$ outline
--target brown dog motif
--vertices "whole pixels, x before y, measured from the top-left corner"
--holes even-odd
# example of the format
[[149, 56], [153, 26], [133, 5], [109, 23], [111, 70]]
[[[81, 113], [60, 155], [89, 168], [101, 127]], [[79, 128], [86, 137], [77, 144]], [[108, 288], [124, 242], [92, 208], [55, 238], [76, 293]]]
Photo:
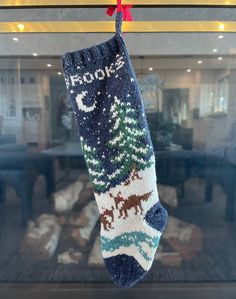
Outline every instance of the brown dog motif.
[[[120, 214], [119, 217], [120, 219], [123, 215], [123, 219], [126, 219], [128, 216], [128, 210], [131, 210], [133, 207], [135, 210], [135, 215], [137, 215], [140, 209], [140, 213], [141, 215], [143, 214], [142, 201], [147, 201], [151, 195], [153, 191], [153, 190], [150, 192], [146, 193], [142, 195], [133, 195], [129, 196], [126, 200], [120, 196], [121, 192], [118, 193], [117, 196], [113, 196], [110, 192], [110, 197], [113, 197], [116, 205], [116, 208], [120, 210], [119, 211]], [[118, 207], [118, 203], [121, 203], [122, 201], [122, 206], [119, 208]]]
[[135, 215], [139, 214], [138, 213], [138, 208], [139, 206], [141, 216], [143, 214], [143, 210], [142, 206], [141, 201], [147, 201], [151, 195], [153, 191], [146, 193], [140, 196], [138, 195], [132, 195], [128, 197], [128, 198], [124, 203], [121, 209], [119, 210], [120, 214], [119, 218], [121, 218], [123, 215], [123, 219], [126, 219], [128, 216], [128, 210], [135, 208]]
[[119, 209], [118, 205], [120, 204], [118, 203], [123, 203], [125, 199], [125, 198], [121, 196], [121, 192], [119, 191], [117, 195], [118, 196], [114, 196], [110, 193], [109, 192], [109, 196], [114, 199], [115, 203], [115, 206], [117, 210]]
[[[101, 214], [100, 215], [100, 220], [103, 225], [104, 230], [110, 231], [108, 230], [112, 229], [112, 224], [114, 221], [114, 209], [113, 205], [111, 210], [107, 209], [104, 209], [103, 213]], [[111, 220], [109, 220], [109, 218], [110, 216]]]

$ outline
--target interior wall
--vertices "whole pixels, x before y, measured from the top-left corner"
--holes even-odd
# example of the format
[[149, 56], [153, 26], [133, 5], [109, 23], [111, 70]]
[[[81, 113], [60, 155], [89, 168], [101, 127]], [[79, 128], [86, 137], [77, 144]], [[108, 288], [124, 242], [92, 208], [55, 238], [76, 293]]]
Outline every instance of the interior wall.
[[[1, 109], [0, 114], [0, 119], [2, 119], [1, 128], [2, 134], [7, 134], [14, 135], [18, 143], [35, 143], [42, 147], [49, 142], [51, 137], [49, 107], [47, 101], [50, 101], [49, 75], [42, 71], [25, 71], [0, 71], [0, 78], [4, 81], [0, 85], [0, 105]], [[34, 80], [34, 83], [30, 82], [30, 80]], [[34, 117], [31, 113], [35, 113]], [[9, 110], [16, 110], [12, 112]]]
[[[51, 131], [51, 122], [50, 99], [50, 76], [48, 72], [42, 70], [32, 71], [0, 71], [0, 78], [6, 78], [7, 82], [0, 84], [0, 117], [2, 125], [2, 133], [15, 134], [18, 143], [34, 142], [43, 147], [52, 140]], [[230, 86], [229, 87], [229, 106], [227, 114], [219, 116], [208, 116], [195, 119], [193, 115], [196, 108], [200, 109], [201, 91], [201, 85], [215, 83], [216, 78], [224, 74], [225, 70], [219, 70], [194, 70], [188, 74], [185, 70], [158, 70], [158, 76], [163, 82], [163, 88], [185, 88], [189, 89], [189, 110], [186, 127], [193, 128], [193, 138], [194, 148], [205, 149], [223, 145], [225, 141], [226, 132], [229, 132], [232, 124], [235, 120], [236, 110], [235, 100], [236, 88], [236, 70], [231, 71], [229, 77]], [[39, 108], [41, 112], [39, 121], [27, 120], [23, 117], [23, 108]], [[9, 105], [9, 99], [15, 101], [16, 111], [15, 117], [11, 117], [7, 116], [7, 105]], [[29, 84], [29, 78], [35, 78], [35, 84]], [[21, 78], [25, 78], [25, 83], [21, 84], [17, 83]], [[10, 83], [13, 77], [14, 84]]]
[[[230, 74], [228, 70], [219, 70], [199, 70], [188, 73], [184, 70], [162, 70], [158, 71], [158, 74], [163, 81], [164, 79], [164, 88], [189, 88], [189, 112], [187, 124], [187, 128], [193, 128], [193, 146], [197, 149], [211, 149], [215, 147], [223, 146], [227, 142], [226, 137], [229, 132], [232, 125], [236, 120], [235, 118], [236, 112], [235, 98], [236, 90], [236, 71], [232, 70]], [[195, 119], [194, 116], [194, 109], [199, 109], [201, 104], [201, 86], [205, 84], [216, 84], [216, 79], [225, 74], [229, 74], [229, 96], [228, 113], [216, 116], [214, 115], [202, 117]], [[209, 98], [205, 98], [204, 101], [209, 101]]]

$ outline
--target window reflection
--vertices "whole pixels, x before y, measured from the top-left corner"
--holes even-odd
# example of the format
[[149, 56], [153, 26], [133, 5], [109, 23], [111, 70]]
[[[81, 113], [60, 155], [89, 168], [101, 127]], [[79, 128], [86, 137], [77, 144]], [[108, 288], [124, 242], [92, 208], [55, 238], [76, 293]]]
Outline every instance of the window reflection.
[[[0, 58], [0, 236], [0, 281], [7, 282], [69, 281], [92, 282], [105, 282], [110, 281], [104, 267], [100, 252], [98, 214], [77, 134], [76, 125], [62, 74], [60, 58], [43, 57], [25, 58], [10, 58], [13, 68], [8, 68], [7, 58]], [[169, 211], [169, 222], [155, 258], [154, 266], [146, 278], [147, 282], [168, 281], [224, 281], [236, 279], [234, 235], [234, 219], [236, 146], [235, 69], [232, 57], [224, 57], [220, 60], [214, 57], [133, 57], [133, 63], [139, 81], [157, 160], [158, 186], [161, 201]]]

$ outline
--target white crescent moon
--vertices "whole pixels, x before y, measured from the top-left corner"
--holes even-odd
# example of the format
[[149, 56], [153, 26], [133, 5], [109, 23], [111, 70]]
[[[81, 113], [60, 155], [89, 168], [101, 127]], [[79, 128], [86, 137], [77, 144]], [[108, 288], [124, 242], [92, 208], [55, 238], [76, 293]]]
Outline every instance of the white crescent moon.
[[94, 102], [92, 106], [86, 106], [83, 102], [84, 97], [89, 93], [86, 91], [82, 91], [82, 93], [81, 94], [77, 94], [76, 99], [76, 101], [78, 109], [79, 109], [85, 112], [89, 112], [93, 111], [96, 107], [96, 101]]

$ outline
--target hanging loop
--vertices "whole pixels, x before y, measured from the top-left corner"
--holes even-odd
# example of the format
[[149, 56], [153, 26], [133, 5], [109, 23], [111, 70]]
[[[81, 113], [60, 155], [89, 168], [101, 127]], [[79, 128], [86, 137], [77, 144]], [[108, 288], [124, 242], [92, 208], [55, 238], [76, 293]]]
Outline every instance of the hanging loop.
[[122, 11], [118, 12], [117, 11], [116, 20], [116, 25], [115, 23], [116, 27], [116, 32], [117, 34], [121, 34], [122, 30], [122, 19], [123, 15]]

